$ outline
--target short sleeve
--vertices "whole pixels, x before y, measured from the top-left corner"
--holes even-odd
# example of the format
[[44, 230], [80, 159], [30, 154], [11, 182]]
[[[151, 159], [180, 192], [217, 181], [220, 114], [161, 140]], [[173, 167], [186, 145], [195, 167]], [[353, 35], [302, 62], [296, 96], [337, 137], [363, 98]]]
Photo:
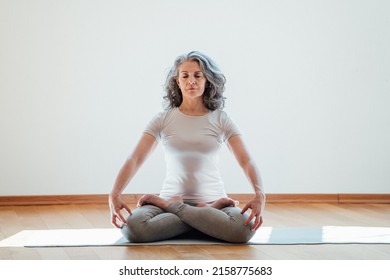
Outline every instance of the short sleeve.
[[163, 120], [164, 114], [165, 113], [161, 112], [157, 114], [156, 114], [147, 125], [145, 129], [144, 128], [144, 132], [149, 134], [155, 137], [158, 142], [161, 138], [161, 133]]
[[223, 132], [224, 132], [224, 141], [228, 140], [231, 137], [237, 135], [241, 135], [241, 134], [237, 126], [231, 118], [223, 111], [221, 116]]

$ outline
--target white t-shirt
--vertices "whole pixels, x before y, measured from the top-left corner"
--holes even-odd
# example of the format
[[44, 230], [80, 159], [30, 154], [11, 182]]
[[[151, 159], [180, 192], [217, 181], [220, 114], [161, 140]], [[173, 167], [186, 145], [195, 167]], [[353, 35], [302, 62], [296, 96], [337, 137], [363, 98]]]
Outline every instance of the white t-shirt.
[[167, 174], [160, 195], [162, 198], [167, 199], [175, 195], [182, 195], [185, 202], [189, 203], [208, 202], [214, 201], [222, 197], [226, 197], [226, 193], [224, 187], [218, 168], [219, 153], [224, 142], [232, 136], [240, 134], [237, 127], [223, 110], [219, 110], [211, 111], [207, 114], [202, 116], [191, 116], [183, 114], [178, 108], [173, 108], [156, 115], [146, 127], [145, 132], [155, 137], [155, 139], [163, 144], [167, 169]]

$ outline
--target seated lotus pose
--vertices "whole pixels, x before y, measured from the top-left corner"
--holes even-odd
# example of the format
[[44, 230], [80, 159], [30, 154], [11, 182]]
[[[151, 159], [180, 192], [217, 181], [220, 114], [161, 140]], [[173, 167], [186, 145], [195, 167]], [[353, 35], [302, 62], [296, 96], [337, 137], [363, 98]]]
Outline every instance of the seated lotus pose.
[[[166, 92], [164, 98], [168, 104], [166, 110], [157, 114], [149, 123], [134, 150], [121, 168], [109, 197], [112, 224], [121, 229], [124, 236], [131, 242], [152, 242], [171, 238], [190, 231], [199, 232], [227, 242], [244, 243], [251, 239], [263, 222], [262, 214], [265, 206], [265, 195], [258, 170], [244, 144], [238, 128], [223, 109], [225, 77], [213, 61], [202, 53], [194, 51], [177, 58], [167, 77], [165, 88]], [[159, 195], [146, 194], [139, 199], [137, 208], [132, 211], [120, 196], [147, 157], [155, 148], [159, 142], [163, 145], [167, 168], [166, 177]], [[221, 148], [224, 143], [228, 145], [247, 177], [254, 191], [254, 196], [242, 209], [238, 208], [235, 201], [227, 196], [217, 165]], [[122, 210], [128, 211], [128, 217], [124, 216]]]

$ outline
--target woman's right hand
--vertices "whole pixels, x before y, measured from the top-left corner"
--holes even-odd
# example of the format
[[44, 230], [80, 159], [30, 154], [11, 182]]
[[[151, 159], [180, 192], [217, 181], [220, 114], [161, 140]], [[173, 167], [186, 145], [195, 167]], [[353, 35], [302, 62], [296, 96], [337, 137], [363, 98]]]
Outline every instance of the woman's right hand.
[[131, 214], [131, 210], [127, 205], [121, 198], [120, 195], [111, 195], [110, 193], [109, 198], [109, 204], [111, 215], [111, 222], [115, 227], [120, 228], [124, 225], [123, 224], [127, 225], [127, 223], [126, 218], [122, 215], [121, 210], [124, 210], [123, 209], [127, 211], [130, 216]]

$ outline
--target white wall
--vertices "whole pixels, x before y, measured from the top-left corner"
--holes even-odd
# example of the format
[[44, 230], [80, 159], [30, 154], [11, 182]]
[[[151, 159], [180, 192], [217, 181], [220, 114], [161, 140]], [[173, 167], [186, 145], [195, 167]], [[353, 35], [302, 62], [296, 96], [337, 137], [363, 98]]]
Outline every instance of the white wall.
[[[119, 168], [137, 141], [145, 125], [156, 112], [161, 110], [162, 88], [167, 71], [176, 56], [190, 50], [200, 50], [214, 58], [227, 76], [227, 110], [240, 127], [262, 173], [266, 191], [270, 193], [390, 193], [390, 1], [356, 0], [257, 1], [200, 0], [196, 1], [171, 0], [167, 1], [89, 0], [58, 1], [48, 0], [0, 0], [0, 195], [88, 194], [109, 192]], [[135, 193], [158, 192], [165, 172], [162, 150], [160, 146], [135, 178], [127, 191]], [[225, 148], [221, 157], [221, 168], [228, 193], [251, 193], [250, 187], [232, 156]]]

